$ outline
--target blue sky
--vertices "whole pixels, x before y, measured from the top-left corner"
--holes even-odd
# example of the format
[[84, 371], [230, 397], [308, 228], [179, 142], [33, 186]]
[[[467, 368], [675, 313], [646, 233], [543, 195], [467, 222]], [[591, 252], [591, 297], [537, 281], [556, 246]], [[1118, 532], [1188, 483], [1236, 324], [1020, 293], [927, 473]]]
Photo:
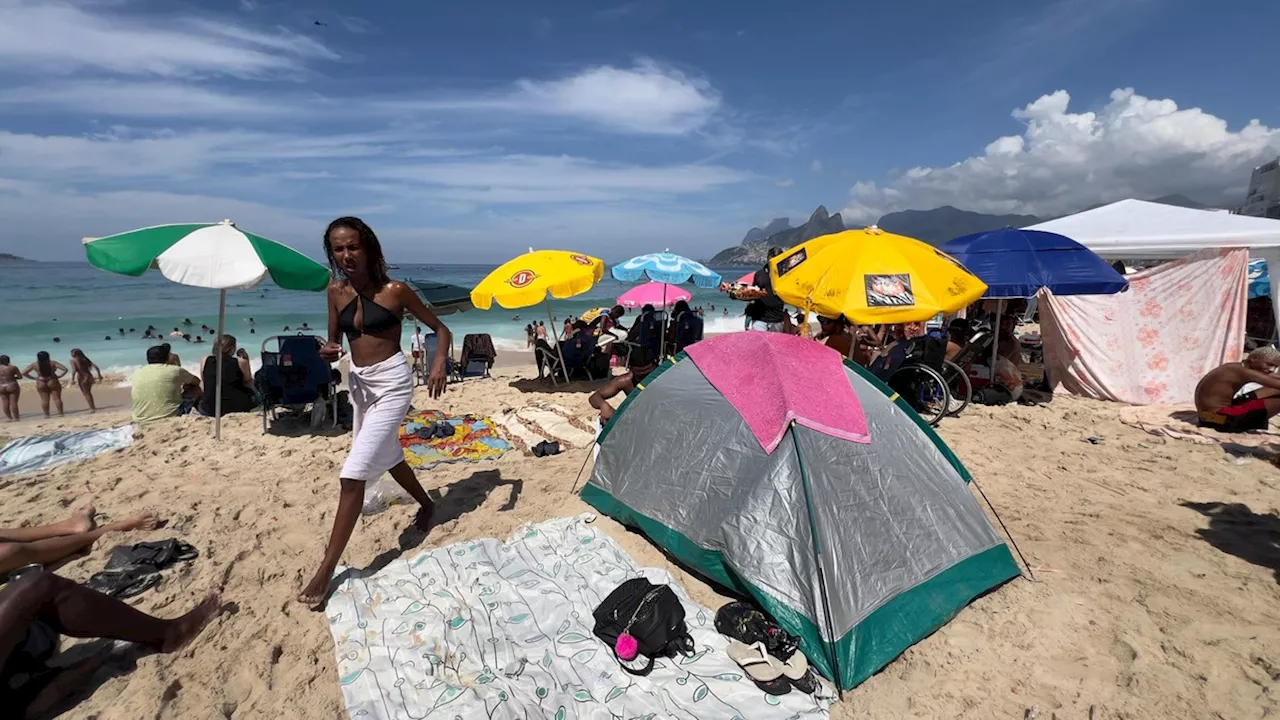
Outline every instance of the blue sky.
[[1280, 21], [1280, 6], [1261, 3], [1244, 12], [1195, 0], [1092, 0], [883, 3], [604, 2], [377, 2], [0, 0], [0, 216], [8, 220], [0, 250], [41, 259], [77, 259], [80, 239], [153, 223], [230, 219], [315, 254], [323, 225], [338, 214], [360, 214], [381, 234], [394, 262], [498, 262], [529, 246], [586, 249], [611, 260], [665, 248], [704, 257], [739, 241], [748, 228], [784, 214], [799, 222], [820, 203], [858, 223], [873, 222], [885, 212], [949, 204], [983, 212], [1065, 213], [1096, 202], [1180, 192], [1209, 202], [1239, 203], [1252, 165], [1277, 153], [1280, 100], [1264, 86], [1274, 59], [1266, 31]]

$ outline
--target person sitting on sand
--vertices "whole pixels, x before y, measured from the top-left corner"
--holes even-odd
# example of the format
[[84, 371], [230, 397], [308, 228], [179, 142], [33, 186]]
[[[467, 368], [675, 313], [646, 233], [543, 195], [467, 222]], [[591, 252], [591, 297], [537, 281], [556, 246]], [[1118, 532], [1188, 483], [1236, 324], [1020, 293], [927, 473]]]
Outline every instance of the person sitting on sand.
[[201, 394], [200, 379], [177, 364], [170, 364], [171, 353], [168, 344], [150, 347], [146, 352], [147, 365], [135, 372], [131, 378], [132, 416], [134, 424], [142, 424], [181, 414], [184, 407], [184, 393], [198, 400]]
[[[1224, 432], [1239, 432], [1268, 429], [1270, 418], [1280, 413], [1280, 378], [1274, 374], [1280, 363], [1280, 351], [1270, 345], [1253, 350], [1242, 363], [1227, 363], [1209, 372], [1198, 384], [1195, 391], [1195, 402], [1200, 425]], [[1244, 393], [1239, 391], [1250, 383], [1263, 386], [1259, 389]]]
[[18, 718], [40, 718], [59, 710], [69, 699], [84, 691], [91, 677], [111, 658], [112, 644], [78, 662], [57, 669], [48, 663], [56, 655], [61, 635], [77, 638], [102, 638], [140, 643], [162, 653], [174, 653], [188, 646], [223, 609], [217, 596], [211, 594], [186, 614], [167, 620], [148, 615], [119, 600], [44, 570], [31, 570], [8, 584], [0, 593], [0, 696], [5, 700], [6, 716]]
[[213, 343], [213, 353], [205, 359], [202, 368], [203, 386], [206, 390], [199, 404], [200, 414], [211, 417], [216, 415], [218, 394], [213, 391], [217, 386], [219, 365], [221, 365], [221, 414], [247, 412], [257, 407], [258, 403], [253, 384], [253, 374], [247, 357], [241, 358], [236, 355], [237, 341], [232, 335], [224, 335]]
[[602, 424], [608, 422], [613, 417], [615, 410], [607, 401], [620, 393], [628, 394], [636, 389], [655, 368], [657, 364], [655, 356], [649, 348], [641, 346], [631, 352], [630, 370], [625, 374], [616, 376], [589, 397], [589, 404], [598, 411]]
[[9, 356], [0, 354], [0, 407], [9, 421], [16, 422], [20, 419], [19, 404], [21, 389], [19, 382], [21, 371], [15, 366], [11, 364]]
[[826, 346], [835, 350], [843, 357], [847, 358], [851, 357], [854, 338], [849, 331], [849, 325], [842, 316], [833, 318], [818, 316], [821, 331], [815, 340], [824, 341]]
[[60, 522], [43, 526], [7, 529], [0, 527], [0, 575], [5, 575], [17, 569], [30, 565], [49, 565], [63, 560], [80, 551], [90, 547], [102, 535], [112, 532], [123, 532], [137, 529], [150, 530], [156, 527], [157, 522], [154, 513], [145, 512], [120, 521], [100, 526], [95, 523], [95, 507], [88, 506]]
[[42, 409], [46, 418], [51, 417], [50, 410], [51, 399], [60, 417], [64, 414], [63, 405], [61, 394], [62, 389], [61, 378], [67, 374], [68, 369], [57, 361], [51, 361], [48, 351], [39, 351], [37, 355], [37, 361], [28, 366], [23, 372], [23, 376], [36, 381], [36, 388], [39, 395]]
[[96, 407], [92, 392], [92, 387], [95, 381], [94, 373], [96, 373], [96, 381], [102, 382], [102, 370], [85, 355], [81, 349], [72, 349], [70, 361], [72, 370], [72, 382], [78, 386], [87, 403], [90, 412], [96, 412]]

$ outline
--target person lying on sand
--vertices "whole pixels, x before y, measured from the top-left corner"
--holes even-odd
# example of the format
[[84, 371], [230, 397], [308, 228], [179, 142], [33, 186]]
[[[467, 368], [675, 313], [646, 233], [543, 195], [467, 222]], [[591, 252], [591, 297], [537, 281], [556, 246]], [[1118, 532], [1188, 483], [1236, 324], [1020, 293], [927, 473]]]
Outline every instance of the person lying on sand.
[[[1267, 346], [1253, 350], [1242, 363], [1227, 363], [1209, 372], [1199, 383], [1195, 391], [1195, 402], [1200, 425], [1224, 432], [1238, 432], [1267, 429], [1270, 418], [1280, 413], [1280, 378], [1274, 374], [1280, 363], [1280, 350]], [[1261, 389], [1241, 394], [1237, 394], [1248, 383], [1262, 385]]]
[[101, 536], [110, 532], [120, 532], [138, 529], [154, 529], [157, 521], [154, 513], [146, 512], [98, 528], [94, 520], [95, 510], [91, 504], [56, 524], [34, 527], [6, 529], [0, 527], [0, 575], [32, 564], [45, 565], [57, 562], [91, 546]]
[[601, 423], [608, 423], [616, 410], [607, 401], [620, 393], [627, 394], [635, 390], [655, 368], [657, 363], [652, 351], [645, 347], [640, 347], [632, 352], [629, 372], [613, 378], [589, 397], [589, 404], [599, 412]]
[[52, 668], [46, 663], [55, 655], [60, 635], [78, 638], [103, 638], [136, 642], [166, 654], [176, 652], [187, 646], [221, 610], [220, 600], [212, 594], [185, 615], [167, 620], [150, 616], [118, 600], [43, 570], [36, 570], [24, 574], [0, 591], [0, 698], [7, 717], [37, 718], [49, 715], [75, 693], [82, 692], [86, 683], [108, 659], [111, 646], [81, 661], [59, 669]]

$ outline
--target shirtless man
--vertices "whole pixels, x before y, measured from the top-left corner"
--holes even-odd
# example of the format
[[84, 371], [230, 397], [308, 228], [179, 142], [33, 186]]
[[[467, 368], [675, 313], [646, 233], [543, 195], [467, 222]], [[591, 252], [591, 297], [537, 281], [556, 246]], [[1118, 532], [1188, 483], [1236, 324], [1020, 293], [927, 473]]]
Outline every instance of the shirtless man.
[[19, 382], [21, 371], [15, 366], [11, 364], [9, 356], [0, 354], [0, 407], [9, 421], [16, 422], [20, 419], [19, 404], [21, 389]]
[[632, 352], [630, 369], [628, 373], [613, 378], [589, 397], [589, 404], [598, 411], [602, 424], [608, 423], [616, 410], [607, 401], [620, 393], [628, 394], [636, 389], [655, 368], [657, 363], [651, 350], [640, 346]]
[[[1280, 413], [1280, 378], [1273, 373], [1280, 367], [1280, 350], [1268, 346], [1255, 350], [1241, 363], [1227, 363], [1209, 372], [1198, 384], [1195, 393], [1195, 402], [1200, 425], [1224, 432], [1238, 432], [1267, 429], [1270, 418]], [[1239, 390], [1249, 383], [1261, 385], [1261, 389], [1238, 395]]]

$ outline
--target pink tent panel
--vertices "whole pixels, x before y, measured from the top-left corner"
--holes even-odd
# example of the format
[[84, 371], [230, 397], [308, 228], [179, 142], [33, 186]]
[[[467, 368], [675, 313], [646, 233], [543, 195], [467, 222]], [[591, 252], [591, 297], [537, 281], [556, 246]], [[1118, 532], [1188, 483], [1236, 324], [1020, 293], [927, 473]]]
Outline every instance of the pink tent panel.
[[715, 389], [737, 410], [768, 455], [776, 449], [792, 422], [831, 436], [861, 443], [870, 443], [868, 423], [838, 353], [813, 340], [781, 333], [741, 332], [712, 337], [686, 348], [687, 354]]
[[691, 294], [677, 286], [658, 282], [651, 282], [634, 287], [618, 297], [618, 304], [628, 308], [636, 308], [651, 305], [658, 307], [670, 306], [681, 300], [688, 302], [691, 298]]

